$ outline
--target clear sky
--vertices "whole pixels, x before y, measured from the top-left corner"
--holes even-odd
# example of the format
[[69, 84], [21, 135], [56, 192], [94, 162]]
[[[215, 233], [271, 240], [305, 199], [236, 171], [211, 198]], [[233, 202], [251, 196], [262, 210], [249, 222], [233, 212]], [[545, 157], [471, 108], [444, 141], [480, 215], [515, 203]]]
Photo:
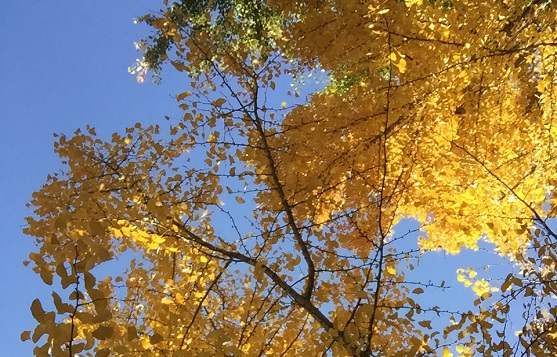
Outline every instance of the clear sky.
[[147, 0], [72, 0], [2, 0], [0, 8], [0, 32], [2, 36], [0, 47], [0, 215], [3, 219], [0, 229], [2, 242], [0, 268], [3, 280], [0, 296], [0, 356], [31, 356], [32, 343], [19, 341], [19, 333], [34, 326], [29, 307], [34, 297], [50, 295], [50, 291], [30, 269], [23, 266], [22, 262], [33, 247], [32, 240], [21, 233], [27, 211], [25, 207], [33, 191], [38, 190], [48, 174], [58, 167], [59, 163], [52, 150], [53, 132], [70, 132], [91, 122], [103, 136], [139, 121], [146, 123], [156, 121], [176, 111], [174, 95], [178, 86], [168, 75], [159, 87], [149, 83], [138, 85], [133, 77], [127, 73], [128, 66], [133, 64], [137, 56], [133, 42], [145, 34], [145, 27], [133, 24], [133, 19], [160, 5], [159, 1]]
[[[146, 28], [133, 24], [133, 18], [155, 9], [161, 2], [150, 0], [28, 0], [2, 0], [0, 11], [0, 32], [3, 36], [0, 46], [0, 154], [0, 217], [4, 217], [0, 229], [2, 244], [0, 271], [4, 280], [0, 300], [0, 356], [30, 356], [33, 346], [19, 341], [21, 331], [33, 328], [34, 324], [29, 308], [33, 298], [50, 296], [50, 291], [30, 269], [23, 266], [22, 262], [33, 247], [32, 240], [21, 233], [25, 217], [29, 212], [25, 207], [33, 191], [38, 190], [48, 174], [60, 166], [52, 150], [53, 132], [67, 133], [91, 123], [103, 137], [139, 121], [146, 123], [160, 121], [164, 116], [176, 114], [175, 94], [184, 89], [185, 81], [177, 76], [163, 76], [163, 84], [156, 86], [147, 82], [139, 86], [126, 69], [135, 62], [137, 55], [133, 43], [144, 35]], [[489, 254], [467, 255], [455, 260], [441, 253], [432, 253], [424, 262], [417, 278], [424, 280], [454, 280], [456, 268], [485, 261]], [[457, 290], [458, 297], [453, 303], [472, 298], [470, 291]]]

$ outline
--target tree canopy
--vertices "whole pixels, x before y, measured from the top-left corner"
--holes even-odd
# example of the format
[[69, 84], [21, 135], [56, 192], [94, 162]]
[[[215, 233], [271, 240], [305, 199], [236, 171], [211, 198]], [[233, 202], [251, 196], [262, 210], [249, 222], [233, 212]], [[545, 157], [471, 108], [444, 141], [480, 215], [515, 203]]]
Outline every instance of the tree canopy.
[[[144, 56], [132, 71], [142, 81], [150, 71], [157, 77], [165, 65], [189, 81], [176, 99], [184, 117], [171, 122], [168, 134], [158, 125], [146, 127], [138, 123], [106, 140], [89, 127], [58, 139], [54, 147], [64, 164], [64, 171], [49, 176], [43, 188], [32, 196], [33, 214], [24, 231], [36, 240], [37, 250], [29, 255], [34, 269], [46, 284], [53, 285], [52, 303], [42, 296], [30, 308], [38, 324], [21, 336], [34, 342], [36, 356], [94, 355], [99, 356], [288, 356], [528, 355], [557, 355], [556, 248], [557, 178], [555, 104], [557, 76], [557, 7], [551, 0], [372, 0], [288, 0], [164, 0], [160, 11], [138, 18], [153, 29], [151, 35], [137, 44]], [[502, 281], [487, 281], [471, 270], [460, 270], [458, 279], [477, 293], [474, 310], [448, 311], [440, 301], [422, 304], [417, 296], [437, 287], [426, 281], [408, 281], [407, 276], [421, 256], [435, 249], [457, 255], [463, 248], [476, 250], [481, 239], [493, 244], [497, 253], [517, 267]], [[408, 236], [394, 229], [409, 216], [419, 222], [420, 239], [415, 247], [408, 248]], [[299, 90], [295, 83], [317, 73], [328, 78], [319, 88]], [[506, 325], [510, 315], [518, 311], [524, 324], [517, 334]], [[435, 319], [447, 322], [438, 329]]]

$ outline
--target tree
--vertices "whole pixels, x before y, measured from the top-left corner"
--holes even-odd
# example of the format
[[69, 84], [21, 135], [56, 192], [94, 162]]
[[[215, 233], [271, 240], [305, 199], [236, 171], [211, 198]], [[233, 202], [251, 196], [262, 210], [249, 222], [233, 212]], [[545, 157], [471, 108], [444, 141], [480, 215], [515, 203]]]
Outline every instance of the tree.
[[[184, 0], [164, 3], [162, 11], [139, 19], [153, 28], [152, 36], [140, 43], [145, 55], [135, 72], [144, 79], [146, 69], [157, 73], [166, 61], [190, 80], [188, 90], [176, 96], [184, 115], [165, 135], [158, 126], [144, 127], [139, 124], [105, 141], [90, 127], [59, 139], [55, 146], [67, 170], [49, 177], [44, 187], [33, 195], [34, 214], [24, 232], [36, 238], [37, 250], [29, 255], [35, 270], [47, 284], [57, 283], [53, 298], [55, 311], [45, 312], [38, 298], [30, 308], [38, 323], [33, 333], [22, 333], [36, 344], [35, 355], [188, 355], [336, 355], [341, 356], [457, 354], [464, 355], [553, 355], [557, 352], [556, 263], [557, 235], [552, 227], [557, 208], [554, 112], [557, 8], [550, 0], [510, 1], [376, 1]], [[481, 237], [494, 244], [500, 255], [515, 262], [517, 269], [495, 287], [472, 271], [460, 271], [460, 279], [477, 292], [476, 311], [449, 311], [435, 305], [421, 306], [415, 297], [438, 285], [405, 279], [415, 257], [440, 249], [456, 255], [462, 248], [477, 249]], [[329, 78], [328, 84], [303, 100], [295, 87], [286, 93], [285, 84], [321, 69]], [[403, 247], [406, 236], [393, 229], [408, 216], [419, 220], [422, 236], [417, 249]], [[515, 337], [506, 325], [511, 309], [524, 315], [522, 331]], [[95, 268], [132, 256], [127, 267], [108, 275]], [[430, 324], [436, 316], [450, 317], [453, 322], [438, 330]]]

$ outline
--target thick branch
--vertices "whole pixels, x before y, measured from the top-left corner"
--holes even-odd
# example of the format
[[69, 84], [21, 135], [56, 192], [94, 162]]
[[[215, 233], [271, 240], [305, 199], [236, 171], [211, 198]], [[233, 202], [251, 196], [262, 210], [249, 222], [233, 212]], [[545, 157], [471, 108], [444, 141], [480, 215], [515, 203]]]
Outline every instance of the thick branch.
[[179, 237], [188, 241], [191, 241], [205, 248], [218, 253], [227, 258], [230, 259], [248, 264], [254, 267], [260, 267], [266, 276], [282, 289], [295, 303], [306, 311], [321, 324], [321, 326], [327, 330], [334, 329], [333, 323], [314, 305], [304, 296], [300, 294], [293, 288], [274, 271], [266, 265], [255, 259], [234, 251], [230, 251], [226, 249], [216, 246], [213, 244], [204, 240], [200, 237], [191, 231], [180, 222], [174, 220], [174, 224], [178, 226], [185, 236], [180, 235]]
[[[304, 295], [307, 299], [310, 299], [315, 285], [315, 266], [307, 246], [303, 239], [300, 231], [297, 225], [290, 205], [287, 199], [278, 175], [276, 163], [275, 162], [257, 111], [256, 107], [254, 113], [255, 118], [254, 122], [261, 139], [263, 147], [271, 172], [272, 179], [280, 198], [282, 207], [286, 213], [288, 223], [293, 232], [295, 239], [301, 250], [305, 261], [308, 267], [308, 280], [305, 288]], [[257, 91], [254, 95], [257, 96]]]

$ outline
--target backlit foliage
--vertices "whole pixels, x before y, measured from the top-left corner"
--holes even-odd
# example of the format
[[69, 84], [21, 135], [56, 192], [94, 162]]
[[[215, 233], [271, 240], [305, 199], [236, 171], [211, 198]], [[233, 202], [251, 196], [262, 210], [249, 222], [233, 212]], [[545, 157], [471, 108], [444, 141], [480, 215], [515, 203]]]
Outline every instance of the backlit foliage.
[[[49, 177], [44, 187], [33, 195], [34, 216], [28, 218], [27, 234], [36, 238], [37, 250], [30, 255], [34, 270], [54, 289], [52, 303], [42, 296], [30, 306], [37, 325], [33, 332], [23, 332], [22, 339], [33, 339], [36, 356], [88, 354], [99, 356], [231, 356], [510, 355], [514, 354], [553, 355], [557, 353], [556, 235], [551, 228], [557, 205], [554, 192], [557, 181], [555, 104], [557, 51], [556, 6], [550, 0], [502, 1], [429, 0], [400, 1], [166, 0], [161, 11], [139, 19], [153, 28], [152, 36], [142, 42], [141, 77], [147, 68], [157, 73], [166, 62], [189, 81], [188, 90], [176, 95], [183, 117], [162, 133], [162, 127], [137, 125], [107, 140], [97, 136], [92, 127], [58, 139], [54, 149], [64, 162], [64, 171]], [[500, 255], [518, 267], [501, 281], [490, 282], [469, 269], [458, 270], [458, 280], [478, 294], [473, 310], [451, 311], [438, 307], [443, 302], [418, 303], [418, 295], [442, 287], [426, 281], [408, 281], [415, 259], [433, 249], [457, 254], [464, 248], [477, 249], [480, 238], [492, 243]], [[328, 74], [329, 82], [303, 99], [288, 84], [317, 70]], [[422, 235], [416, 248], [408, 248], [408, 236], [393, 229], [408, 216], [419, 220]], [[516, 336], [506, 325], [512, 310], [521, 315], [523, 327]]]

